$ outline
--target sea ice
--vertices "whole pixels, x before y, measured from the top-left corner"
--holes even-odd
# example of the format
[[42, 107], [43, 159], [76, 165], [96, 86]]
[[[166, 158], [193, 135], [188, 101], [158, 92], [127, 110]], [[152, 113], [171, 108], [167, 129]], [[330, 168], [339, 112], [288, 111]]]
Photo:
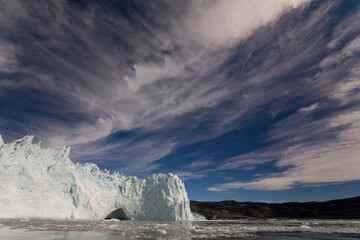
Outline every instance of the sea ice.
[[0, 218], [50, 218], [73, 219], [103, 219], [111, 213], [116, 214], [121, 213], [122, 219], [141, 220], [168, 220], [172, 221], [183, 220], [193, 220], [189, 202], [183, 182], [174, 174], [154, 174], [145, 179], [139, 179], [135, 177], [128, 177], [118, 173], [111, 174], [106, 170], [101, 170], [94, 164], [89, 163], [81, 164], [75, 164], [69, 159], [70, 147], [64, 147], [53, 149], [41, 148], [39, 144], [32, 144], [33, 136], [29, 136], [5, 145], [0, 135]]

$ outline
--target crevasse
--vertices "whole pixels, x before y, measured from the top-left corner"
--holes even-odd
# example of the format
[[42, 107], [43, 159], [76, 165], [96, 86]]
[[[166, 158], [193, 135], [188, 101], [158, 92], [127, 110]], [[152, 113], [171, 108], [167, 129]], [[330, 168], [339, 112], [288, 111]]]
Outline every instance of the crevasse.
[[193, 219], [185, 187], [182, 181], [175, 174], [154, 174], [145, 179], [139, 179], [135, 177], [128, 177], [118, 173], [111, 174], [106, 170], [101, 170], [93, 163], [75, 164], [69, 159], [70, 147], [64, 147], [53, 149], [41, 148], [39, 144], [32, 144], [33, 136], [28, 136], [5, 145], [0, 134], [0, 218], [63, 218], [86, 219], [102, 219], [110, 215], [110, 217], [120, 212], [124, 219], [139, 220], [168, 220], [172, 221]]

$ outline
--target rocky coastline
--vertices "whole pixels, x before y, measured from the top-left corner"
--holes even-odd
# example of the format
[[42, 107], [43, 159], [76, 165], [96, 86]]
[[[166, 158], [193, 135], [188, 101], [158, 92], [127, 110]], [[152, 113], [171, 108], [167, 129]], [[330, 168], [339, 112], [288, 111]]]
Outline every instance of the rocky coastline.
[[234, 201], [208, 202], [191, 201], [190, 205], [191, 207], [191, 211], [201, 214], [207, 219], [211, 220], [240, 219], [265, 219], [269, 218], [284, 219], [310, 219], [314, 218], [319, 219], [360, 219], [360, 196], [350, 198], [334, 200], [323, 202], [297, 202], [275, 203], [253, 202], [238, 202]]

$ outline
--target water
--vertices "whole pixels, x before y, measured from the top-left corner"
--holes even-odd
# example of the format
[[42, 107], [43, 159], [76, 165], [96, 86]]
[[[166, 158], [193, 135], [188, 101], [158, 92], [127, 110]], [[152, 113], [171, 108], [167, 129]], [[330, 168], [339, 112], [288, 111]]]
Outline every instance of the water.
[[313, 239], [323, 240], [328, 239], [338, 240], [351, 239], [360, 239], [360, 221], [356, 220], [251, 220], [229, 221], [205, 221], [183, 222], [162, 222], [140, 221], [98, 220], [64, 220], [42, 219], [0, 219], [0, 239], [13, 240], [23, 239], [42, 240], [63, 240], [67, 239], [71, 240], [76, 239], [92, 240], [139, 239], [234, 239], [257, 240], [286, 240]]

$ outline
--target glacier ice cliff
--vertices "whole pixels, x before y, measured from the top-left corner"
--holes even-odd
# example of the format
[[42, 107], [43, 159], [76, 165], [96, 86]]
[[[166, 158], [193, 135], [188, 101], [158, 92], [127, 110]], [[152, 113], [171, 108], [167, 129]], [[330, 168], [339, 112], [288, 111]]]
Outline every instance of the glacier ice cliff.
[[122, 174], [116, 173], [111, 174], [106, 170], [101, 170], [94, 164], [89, 163], [81, 164], [72, 162], [69, 158], [70, 147], [64, 147], [53, 149], [41, 148], [39, 144], [32, 144], [33, 136], [27, 136], [11, 143], [5, 144], [0, 136], [0, 218], [63, 218], [86, 219], [102, 219], [120, 212], [123, 219], [140, 220], [193, 220], [190, 209], [190, 205], [183, 182], [174, 174], [154, 174], [145, 179], [139, 179], [135, 177], [127, 177]]

